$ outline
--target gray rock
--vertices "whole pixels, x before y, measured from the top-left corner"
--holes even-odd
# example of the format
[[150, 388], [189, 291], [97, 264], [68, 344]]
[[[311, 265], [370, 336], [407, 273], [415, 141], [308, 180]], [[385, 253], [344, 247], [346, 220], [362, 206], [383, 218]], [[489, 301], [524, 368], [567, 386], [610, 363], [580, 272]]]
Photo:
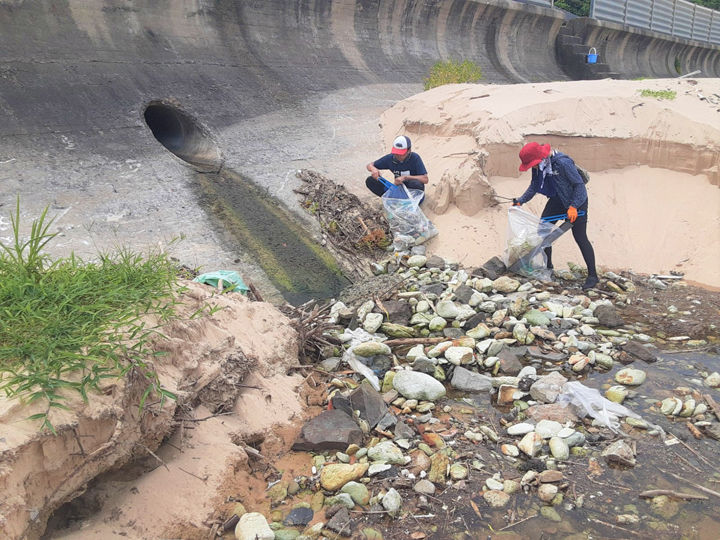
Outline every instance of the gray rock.
[[399, 493], [394, 488], [390, 488], [383, 498], [381, 502], [383, 507], [390, 515], [394, 517], [398, 515], [401, 509], [402, 505], [402, 499]]
[[371, 429], [375, 427], [382, 418], [384, 417], [388, 410], [387, 406], [382, 396], [372, 385], [368, 380], [364, 380], [361, 384], [348, 396], [352, 410], [360, 412], [360, 417], [366, 421]]
[[554, 403], [558, 396], [562, 391], [562, 387], [567, 381], [564, 377], [557, 372], [553, 372], [541, 377], [531, 386], [530, 391], [531, 397], [536, 401], [543, 403]]
[[629, 341], [620, 347], [624, 351], [634, 356], [647, 363], [653, 363], [657, 361], [657, 357], [646, 347], [640, 344], [633, 341]]
[[[431, 269], [435, 268], [440, 269], [445, 269], [445, 263], [444, 259], [436, 255], [434, 255], [427, 259], [424, 267]], [[439, 294], [441, 293], [436, 293]]]
[[601, 326], [608, 328], [614, 328], [623, 326], [625, 322], [619, 314], [614, 306], [610, 305], [599, 305], [594, 312], [594, 316], [598, 318]]
[[453, 388], [467, 392], [490, 392], [492, 389], [492, 379], [486, 375], [473, 372], [458, 365], [454, 370], [453, 376], [450, 383]]
[[322, 452], [328, 450], [339, 450], [343, 451], [351, 444], [362, 444], [362, 431], [347, 413], [340, 410], [332, 410], [324, 411], [304, 425], [298, 438], [293, 445], [292, 449], [298, 451]]
[[488, 278], [494, 281], [500, 277], [506, 270], [506, 266], [500, 258], [496, 256], [492, 258], [483, 264], [482, 269], [482, 273]]
[[[389, 322], [395, 324], [404, 325], [408, 324], [412, 315], [412, 308], [410, 304], [406, 302], [397, 300], [386, 300], [382, 302], [387, 312]], [[379, 307], [374, 308], [379, 311]]]
[[384, 441], [369, 449], [368, 452], [368, 456], [371, 460], [390, 464], [403, 465], [405, 464], [405, 459], [403, 453], [396, 445], [389, 441]]
[[349, 537], [352, 531], [350, 527], [350, 514], [348, 508], [340, 508], [325, 525], [326, 528], [338, 534]]
[[470, 300], [475, 292], [474, 289], [463, 284], [458, 287], [455, 291], [455, 296], [456, 294], [457, 301], [463, 304], [469, 304]]
[[288, 514], [283, 522], [284, 526], [304, 526], [308, 524], [313, 519], [314, 513], [312, 509], [304, 507], [298, 507], [291, 510]]
[[621, 439], [613, 443], [602, 452], [602, 455], [608, 463], [619, 463], [619, 464], [632, 467], [636, 463], [635, 458], [634, 443], [633, 441], [632, 446], [623, 440]]
[[517, 375], [521, 370], [523, 366], [522, 365], [516, 356], [506, 349], [500, 351], [497, 355], [499, 357], [500, 367], [500, 371], [505, 374], [510, 375]]
[[420, 357], [415, 360], [412, 364], [413, 370], [423, 373], [431, 375], [435, 373], [436, 364], [433, 360], [426, 357]]
[[492, 508], [502, 508], [506, 506], [510, 500], [510, 496], [506, 493], [502, 491], [496, 490], [490, 490], [483, 493], [483, 497], [488, 504]]
[[446, 319], [455, 319], [458, 315], [460, 311], [458, 307], [451, 301], [439, 301], [436, 307], [436, 311], [438, 315]]
[[524, 314], [524, 317], [527, 321], [529, 325], [534, 326], [541, 326], [550, 324], [550, 318], [542, 312], [536, 309], [532, 309]]
[[398, 421], [394, 431], [394, 435], [396, 439], [413, 439], [416, 435], [414, 430], [409, 426], [402, 421]]
[[366, 506], [369, 502], [370, 496], [368, 488], [363, 483], [352, 481], [345, 484], [341, 489], [341, 493], [349, 494], [354, 503], [361, 506]]
[[413, 489], [416, 493], [427, 495], [431, 495], [431, 496], [435, 494], [436, 489], [433, 483], [426, 479], [423, 479], [416, 483]]
[[553, 437], [556, 437], [562, 428], [562, 424], [558, 422], [550, 420], [540, 420], [537, 424], [535, 428], [535, 432], [539, 434], [543, 439], [549, 439]]
[[444, 386], [441, 382], [429, 375], [422, 373], [406, 370], [404, 370], [397, 373], [393, 379], [393, 386], [401, 395], [407, 399], [414, 399], [431, 401], [435, 401], [445, 395], [446, 391]]

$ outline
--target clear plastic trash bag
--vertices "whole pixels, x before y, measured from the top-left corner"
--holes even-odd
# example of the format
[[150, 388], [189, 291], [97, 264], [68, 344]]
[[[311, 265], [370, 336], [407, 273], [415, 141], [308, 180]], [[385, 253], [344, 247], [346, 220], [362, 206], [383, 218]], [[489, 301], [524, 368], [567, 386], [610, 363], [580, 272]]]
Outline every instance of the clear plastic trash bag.
[[609, 400], [602, 396], [597, 389], [590, 388], [577, 381], [572, 381], [563, 385], [562, 393], [558, 397], [557, 402], [569, 402], [575, 409], [580, 417], [590, 416], [617, 433], [620, 427], [617, 419], [620, 417], [631, 417], [637, 419], [642, 418], [637, 414], [624, 406]]
[[350, 347], [344, 353], [342, 359], [350, 365], [351, 369], [357, 373], [365, 377], [378, 392], [381, 389], [380, 382], [377, 376], [373, 373], [372, 369], [360, 361], [358, 356], [353, 351], [354, 347], [359, 344], [370, 341], [376, 341], [381, 342], [385, 340], [384, 336], [380, 337], [377, 335], [369, 333], [360, 327], [355, 330], [345, 329], [344, 333], [338, 337], [345, 343], [350, 342]]
[[425, 195], [424, 191], [409, 189], [402, 183], [399, 187], [394, 185], [383, 194], [382, 200], [386, 218], [393, 236], [393, 246], [396, 252], [408, 250], [414, 246], [422, 244], [439, 233], [433, 224], [425, 215], [419, 207], [420, 203]]
[[567, 221], [557, 227], [553, 224], [542, 221], [539, 217], [516, 206], [508, 208], [508, 222], [506, 234], [506, 248], [504, 256], [504, 262], [509, 270], [524, 276], [549, 282], [552, 278], [552, 270], [547, 269], [547, 257], [543, 249], [549, 246], [567, 230], [573, 226]]

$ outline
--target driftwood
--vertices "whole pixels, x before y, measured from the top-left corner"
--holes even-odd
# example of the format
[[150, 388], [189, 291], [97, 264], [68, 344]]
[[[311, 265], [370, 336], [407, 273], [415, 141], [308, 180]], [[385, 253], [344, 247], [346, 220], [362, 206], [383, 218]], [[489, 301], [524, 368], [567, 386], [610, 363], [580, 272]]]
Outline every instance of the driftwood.
[[688, 429], [691, 433], [696, 439], [702, 439], [703, 437], [702, 433], [698, 429], [698, 428], [694, 426], [691, 422], [687, 422], [686, 425]]
[[677, 492], [670, 490], [662, 490], [658, 489], [656, 490], [651, 490], [645, 491], [639, 494], [639, 498], [653, 498], [659, 496], [668, 496], [674, 498], [686, 500], [708, 500], [708, 497], [700, 495], [686, 494]]
[[704, 394], [703, 398], [708, 406], [712, 411], [714, 413], [718, 420], [720, 420], [720, 408], [714, 400], [709, 394]]
[[435, 344], [440, 343], [444, 341], [448, 341], [448, 337], [439, 337], [437, 338], [405, 338], [389, 340], [385, 341], [384, 343], [389, 346], [417, 345], [418, 344]]
[[340, 346], [340, 341], [333, 337], [325, 335], [326, 331], [339, 327], [328, 322], [327, 315], [333, 304], [329, 302], [321, 306], [316, 305], [314, 299], [298, 307], [294, 307], [289, 304], [281, 305], [280, 310], [291, 319], [291, 326], [298, 332], [301, 358], [311, 363], [319, 360], [322, 348], [326, 346]]

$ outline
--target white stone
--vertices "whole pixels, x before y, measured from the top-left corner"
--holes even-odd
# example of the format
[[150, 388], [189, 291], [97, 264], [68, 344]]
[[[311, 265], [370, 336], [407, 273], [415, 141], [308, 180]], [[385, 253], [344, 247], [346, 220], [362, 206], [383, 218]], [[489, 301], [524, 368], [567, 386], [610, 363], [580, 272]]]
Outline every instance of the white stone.
[[460, 311], [458, 307], [451, 301], [442, 301], [437, 303], [436, 310], [437, 314], [442, 317], [448, 319], [455, 319]]
[[532, 458], [540, 452], [542, 448], [543, 440], [541, 436], [534, 432], [526, 434], [523, 438], [518, 445], [519, 449], [527, 455]]
[[535, 427], [535, 432], [539, 435], [544, 439], [549, 439], [557, 436], [560, 431], [563, 427], [559, 422], [548, 420], [540, 420]]
[[449, 347], [445, 352], [445, 358], [451, 363], [457, 366], [463, 364], [467, 364], [473, 357], [473, 349], [468, 347]]
[[383, 314], [377, 313], [368, 313], [365, 318], [363, 325], [363, 329], [369, 333], [375, 333], [379, 329], [383, 322], [384, 317]]
[[510, 426], [507, 430], [508, 434], [515, 436], [524, 435], [531, 432], [535, 431], [535, 427], [531, 424], [527, 423], [521, 423]]
[[235, 531], [236, 540], [274, 540], [275, 534], [270, 528], [266, 519], [261, 513], [255, 512], [251, 512], [243, 515], [236, 526]]

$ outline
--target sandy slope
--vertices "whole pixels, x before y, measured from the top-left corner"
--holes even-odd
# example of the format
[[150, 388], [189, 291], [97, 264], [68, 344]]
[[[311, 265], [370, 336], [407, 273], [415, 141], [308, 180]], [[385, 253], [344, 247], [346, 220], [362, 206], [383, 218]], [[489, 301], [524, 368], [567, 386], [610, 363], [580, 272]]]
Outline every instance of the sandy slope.
[[[599, 266], [626, 268], [645, 273], [682, 269], [690, 280], [720, 287], [720, 79], [697, 80], [585, 81], [516, 85], [448, 85], [411, 97], [388, 110], [382, 117], [385, 144], [398, 134], [408, 134], [427, 165], [431, 180], [426, 211], [442, 232], [432, 243], [430, 251], [462, 261], [468, 266], [479, 264], [504, 249], [507, 205], [498, 205], [495, 195], [520, 196], [530, 182], [530, 172], [520, 176], [518, 152], [522, 145], [533, 140], [550, 144], [572, 156], [577, 163], [591, 171], [589, 236], [594, 245]], [[558, 241], [556, 262], [583, 262], [570, 234]], [[676, 91], [677, 97], [672, 101], [639, 96], [642, 89]], [[538, 195], [527, 207], [540, 214], [546, 198]]]

